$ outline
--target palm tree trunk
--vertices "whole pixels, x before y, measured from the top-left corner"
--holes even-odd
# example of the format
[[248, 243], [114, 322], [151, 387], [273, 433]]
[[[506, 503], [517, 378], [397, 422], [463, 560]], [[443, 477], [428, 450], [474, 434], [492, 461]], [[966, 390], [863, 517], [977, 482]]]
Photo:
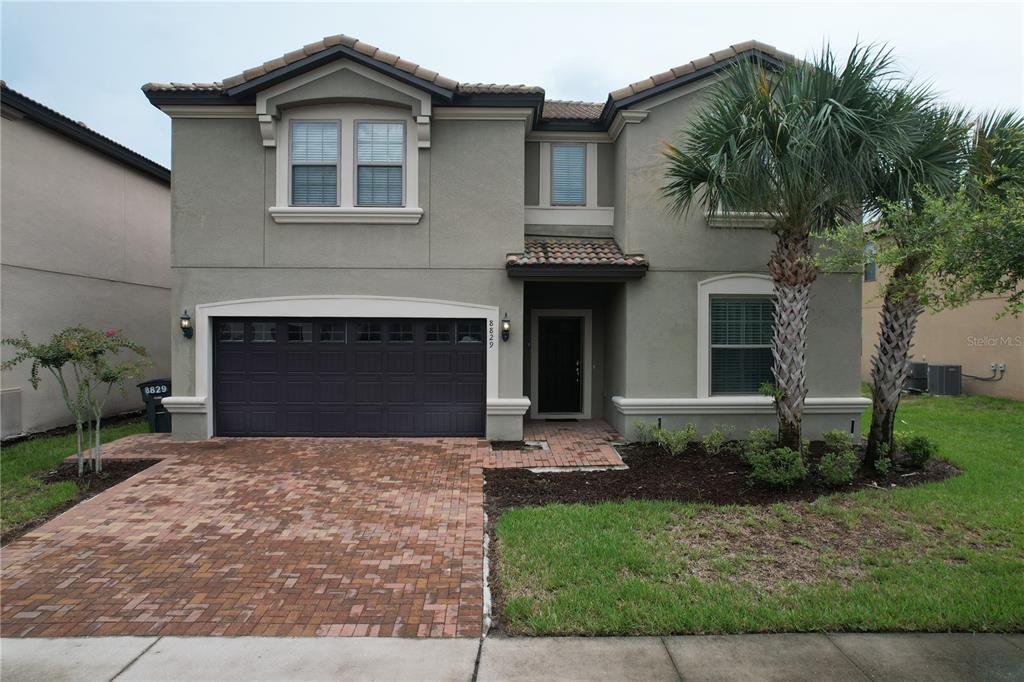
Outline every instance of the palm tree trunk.
[[812, 262], [809, 237], [805, 234], [779, 234], [777, 244], [769, 262], [769, 271], [774, 282], [775, 304], [775, 322], [772, 342], [773, 368], [777, 394], [775, 405], [779, 423], [779, 444], [797, 450], [801, 448], [801, 429], [806, 393], [806, 342], [810, 288], [818, 273]]
[[892, 452], [894, 422], [901, 395], [909, 370], [910, 352], [918, 318], [924, 308], [916, 297], [908, 294], [897, 299], [892, 293], [886, 293], [881, 313], [878, 341], [872, 361], [872, 392], [873, 406], [872, 417], [864, 463], [865, 467], [871, 468], [884, 454]]

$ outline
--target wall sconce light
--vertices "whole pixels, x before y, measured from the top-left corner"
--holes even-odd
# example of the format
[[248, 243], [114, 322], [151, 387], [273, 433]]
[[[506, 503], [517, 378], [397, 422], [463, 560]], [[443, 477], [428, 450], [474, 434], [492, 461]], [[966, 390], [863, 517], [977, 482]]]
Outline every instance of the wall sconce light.
[[503, 318], [501, 324], [501, 335], [502, 341], [506, 342], [510, 339], [511, 324], [507, 312]]
[[193, 338], [193, 329], [191, 325], [191, 319], [186, 309], [182, 314], [180, 318], [180, 327], [184, 338], [189, 339]]

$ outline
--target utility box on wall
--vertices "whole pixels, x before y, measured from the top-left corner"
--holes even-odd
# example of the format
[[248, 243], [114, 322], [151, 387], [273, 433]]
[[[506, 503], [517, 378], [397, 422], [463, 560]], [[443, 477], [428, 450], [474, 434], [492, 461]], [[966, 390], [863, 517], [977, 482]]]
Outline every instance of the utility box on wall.
[[948, 395], [953, 396], [962, 394], [961, 379], [962, 365], [928, 365], [928, 392], [934, 395]]

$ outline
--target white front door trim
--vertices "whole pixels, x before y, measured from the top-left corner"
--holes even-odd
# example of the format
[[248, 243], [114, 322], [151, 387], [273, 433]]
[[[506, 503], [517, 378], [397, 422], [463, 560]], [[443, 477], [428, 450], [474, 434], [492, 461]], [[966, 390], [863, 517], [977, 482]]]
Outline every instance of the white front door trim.
[[206, 413], [207, 438], [213, 435], [213, 404], [211, 391], [213, 384], [213, 339], [212, 317], [379, 318], [484, 318], [486, 322], [484, 342], [486, 346], [486, 397], [488, 406], [494, 405], [497, 410], [508, 410], [511, 406], [499, 398], [499, 307], [443, 300], [365, 295], [310, 295], [249, 299], [197, 304], [194, 311], [195, 389], [193, 397], [177, 395], [163, 399], [170, 413]]
[[[588, 309], [534, 309], [531, 313], [531, 341], [530, 346], [531, 364], [530, 401], [531, 419], [548, 419], [568, 418], [591, 419], [592, 353], [592, 311]], [[578, 413], [539, 413], [539, 367], [538, 363], [539, 339], [539, 321], [540, 317], [562, 317], [583, 318], [584, 338], [581, 366], [583, 371], [582, 398], [582, 411]]]

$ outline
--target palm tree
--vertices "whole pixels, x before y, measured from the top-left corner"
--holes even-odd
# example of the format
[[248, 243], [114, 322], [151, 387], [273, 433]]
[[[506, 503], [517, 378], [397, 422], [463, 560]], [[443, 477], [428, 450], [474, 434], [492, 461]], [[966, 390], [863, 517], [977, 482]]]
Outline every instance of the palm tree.
[[877, 234], [884, 239], [889, 276], [884, 283], [878, 338], [871, 364], [873, 412], [864, 462], [867, 468], [892, 451], [895, 416], [909, 368], [911, 347], [917, 320], [935, 294], [928, 262], [942, 237], [941, 228], [931, 223], [923, 208], [927, 197], [949, 197], [959, 190], [974, 204], [1003, 192], [1008, 185], [1019, 181], [1024, 167], [1024, 121], [1017, 113], [987, 114], [971, 125], [964, 111], [934, 107], [918, 108], [915, 142], [906, 155], [896, 159], [881, 159], [874, 173], [869, 204], [878, 215]]
[[713, 88], [693, 124], [682, 133], [679, 146], [667, 145], [667, 181], [662, 191], [676, 212], [683, 213], [699, 202], [709, 216], [723, 210], [757, 211], [766, 215], [777, 241], [767, 266], [773, 280], [776, 312], [772, 348], [780, 443], [798, 450], [806, 392], [805, 362], [809, 293], [819, 271], [811, 259], [811, 236], [860, 217], [878, 155], [898, 158], [909, 144], [906, 107], [895, 105], [908, 87], [898, 79], [889, 50], [857, 46], [842, 63], [826, 48], [813, 62], [795, 61], [776, 69], [755, 59], [735, 64]]

